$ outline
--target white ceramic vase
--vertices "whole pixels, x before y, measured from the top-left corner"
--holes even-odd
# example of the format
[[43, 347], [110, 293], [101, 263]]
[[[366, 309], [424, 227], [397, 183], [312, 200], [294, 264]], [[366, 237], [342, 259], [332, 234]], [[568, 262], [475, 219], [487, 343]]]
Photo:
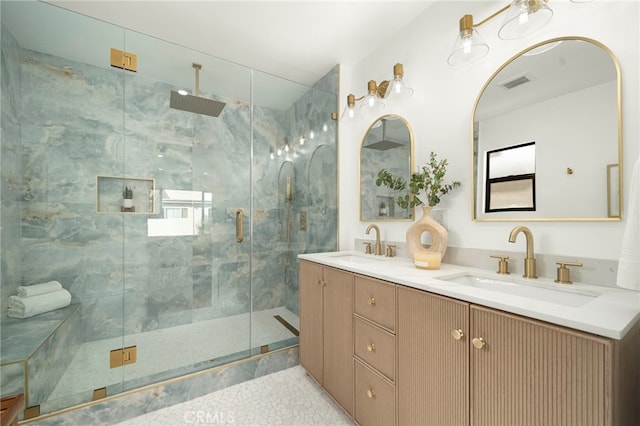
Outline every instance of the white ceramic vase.
[[134, 206], [133, 199], [123, 199], [123, 204], [121, 205], [125, 208], [131, 208]]

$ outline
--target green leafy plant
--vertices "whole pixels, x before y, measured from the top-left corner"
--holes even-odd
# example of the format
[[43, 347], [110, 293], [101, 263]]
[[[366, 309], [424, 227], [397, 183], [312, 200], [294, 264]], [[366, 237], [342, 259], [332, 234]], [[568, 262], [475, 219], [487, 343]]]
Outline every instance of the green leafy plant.
[[419, 205], [426, 204], [432, 207], [437, 205], [441, 202], [441, 197], [445, 195], [455, 188], [462, 184], [458, 181], [454, 181], [450, 183], [445, 183], [444, 178], [448, 161], [445, 159], [438, 161], [435, 153], [431, 152], [429, 162], [421, 167], [421, 171], [412, 173], [408, 185], [404, 178], [395, 176], [385, 169], [380, 170], [377, 176], [376, 183], [377, 187], [383, 185], [395, 191], [405, 191], [409, 188], [410, 194], [399, 196], [396, 200], [397, 204], [403, 209], [412, 208]]

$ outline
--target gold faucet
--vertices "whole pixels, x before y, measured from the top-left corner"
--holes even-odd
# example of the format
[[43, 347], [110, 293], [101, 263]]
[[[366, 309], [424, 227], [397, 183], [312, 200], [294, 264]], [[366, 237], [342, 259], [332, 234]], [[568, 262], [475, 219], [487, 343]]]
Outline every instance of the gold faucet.
[[523, 277], [528, 278], [538, 278], [536, 274], [536, 261], [534, 257], [534, 240], [533, 235], [529, 228], [522, 226], [518, 226], [513, 228], [510, 234], [509, 239], [509, 243], [515, 243], [517, 235], [521, 232], [525, 235], [526, 241], [526, 256], [524, 260], [524, 272]]
[[374, 224], [371, 224], [367, 227], [366, 232], [367, 236], [373, 228], [376, 232], [376, 237], [375, 250], [374, 254], [377, 255], [382, 255], [382, 245], [380, 239], [380, 230], [378, 226]]

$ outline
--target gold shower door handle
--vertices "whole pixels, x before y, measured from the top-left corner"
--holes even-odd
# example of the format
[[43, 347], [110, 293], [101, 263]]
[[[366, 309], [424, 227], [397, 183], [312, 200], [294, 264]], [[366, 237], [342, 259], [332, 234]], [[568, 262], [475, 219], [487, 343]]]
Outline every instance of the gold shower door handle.
[[244, 238], [243, 221], [243, 210], [241, 209], [237, 209], [235, 214], [236, 226], [236, 240], [239, 244], [240, 243], [242, 242]]

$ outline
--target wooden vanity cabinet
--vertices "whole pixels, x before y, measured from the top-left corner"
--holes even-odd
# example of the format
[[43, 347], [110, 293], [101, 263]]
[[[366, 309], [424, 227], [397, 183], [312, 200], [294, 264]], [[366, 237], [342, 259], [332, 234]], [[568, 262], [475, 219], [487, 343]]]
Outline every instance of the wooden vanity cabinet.
[[[430, 425], [465, 426], [469, 425], [469, 349], [467, 333], [469, 329], [469, 304], [398, 285], [397, 289], [398, 307], [397, 343], [398, 347], [398, 376], [397, 381], [398, 403], [398, 425]], [[454, 330], [458, 332], [457, 339], [451, 334]]]
[[306, 261], [300, 260], [300, 363], [349, 414], [353, 416], [354, 399], [354, 368], [352, 356], [353, 342], [352, 316], [353, 312], [353, 287], [354, 275], [348, 272]]
[[398, 286], [398, 380], [398, 425], [469, 425], [474, 426], [551, 425], [573, 426], [638, 425], [640, 410], [639, 390], [640, 378], [640, 326], [636, 326], [621, 342], [408, 288]]
[[354, 419], [360, 426], [392, 426], [396, 424], [396, 334], [396, 284], [356, 275], [354, 286], [354, 312], [353, 316], [354, 336], [353, 360], [355, 367], [355, 400]]
[[471, 425], [558, 425], [593, 426], [612, 425], [612, 370], [612, 341], [607, 339], [478, 306], [472, 305], [470, 309], [470, 336], [483, 341], [471, 341], [470, 360], [470, 400]]
[[300, 260], [300, 363], [355, 420], [359, 425], [446, 426], [635, 426], [640, 425], [640, 322], [633, 326], [621, 340], [610, 339], [403, 286]]

